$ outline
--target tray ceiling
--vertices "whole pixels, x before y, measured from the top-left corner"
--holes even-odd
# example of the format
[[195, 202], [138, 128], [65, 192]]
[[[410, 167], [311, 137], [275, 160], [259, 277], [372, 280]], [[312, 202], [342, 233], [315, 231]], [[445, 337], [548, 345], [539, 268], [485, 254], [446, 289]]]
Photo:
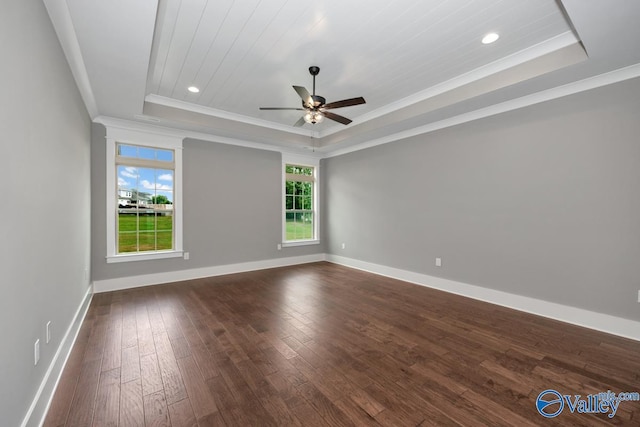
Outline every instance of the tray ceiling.
[[[600, 14], [601, 25], [615, 23], [631, 37], [638, 37], [638, 30], [628, 29], [639, 9], [636, 3], [625, 2], [626, 13], [619, 16], [603, 16], [597, 2], [538, 0], [454, 0], [336, 1], [303, 2], [291, 0], [190, 0], [130, 1], [66, 0], [67, 12], [55, 0], [44, 0], [92, 116], [155, 123], [166, 127], [269, 146], [305, 147], [314, 136], [318, 148], [334, 149], [373, 139], [390, 137], [434, 119], [440, 120], [579, 79], [639, 62], [638, 54], [629, 52], [626, 44], [618, 45], [618, 55], [604, 54], [607, 44], [594, 28], [594, 15]], [[316, 92], [330, 102], [362, 95], [368, 103], [335, 111], [354, 120], [347, 126], [328, 120], [319, 124], [293, 128], [300, 115], [298, 111], [261, 111], [258, 107], [300, 107], [300, 99], [291, 85], [301, 85], [312, 91], [311, 64], [322, 68], [316, 80]], [[494, 44], [481, 44], [482, 36], [493, 31], [501, 36]], [[199, 87], [200, 93], [188, 92], [189, 85]]]

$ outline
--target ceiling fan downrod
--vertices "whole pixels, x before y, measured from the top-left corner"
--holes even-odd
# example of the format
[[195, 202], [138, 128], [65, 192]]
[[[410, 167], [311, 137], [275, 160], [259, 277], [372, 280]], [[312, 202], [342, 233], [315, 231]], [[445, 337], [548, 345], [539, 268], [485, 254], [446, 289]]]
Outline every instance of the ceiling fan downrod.
[[313, 76], [313, 93], [312, 93], [315, 97], [315, 79], [318, 74], [319, 74], [320, 70], [321, 69], [317, 66], [310, 66], [309, 69], [310, 74]]

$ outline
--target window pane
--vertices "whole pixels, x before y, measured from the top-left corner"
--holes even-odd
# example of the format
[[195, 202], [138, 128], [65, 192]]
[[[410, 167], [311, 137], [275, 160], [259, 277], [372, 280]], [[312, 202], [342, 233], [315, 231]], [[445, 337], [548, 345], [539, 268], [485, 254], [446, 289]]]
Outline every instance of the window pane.
[[125, 208], [119, 210], [118, 221], [118, 232], [135, 232], [137, 229], [137, 215], [135, 214], [135, 210]]
[[152, 148], [144, 147], [139, 147], [138, 150], [138, 154], [139, 158], [149, 160], [155, 160], [156, 156], [156, 150]]
[[169, 150], [157, 150], [157, 160], [162, 161], [173, 162], [173, 151]]
[[173, 150], [156, 149], [156, 148], [122, 144], [117, 144], [117, 154], [121, 157], [125, 157], [159, 161], [166, 162], [174, 162], [174, 154]]
[[303, 239], [312, 239], [313, 237], [313, 214], [309, 212], [310, 213], [306, 213], [302, 214], [302, 225]]
[[293, 209], [293, 196], [286, 196], [285, 199], [285, 209], [289, 210], [292, 209]]
[[126, 157], [132, 157], [134, 158], [138, 156], [137, 151], [138, 147], [129, 145], [119, 144], [118, 143], [118, 147], [117, 151], [119, 156]]
[[122, 232], [118, 234], [118, 252], [121, 253], [133, 252], [137, 252], [137, 232]]
[[311, 210], [313, 209], [311, 196], [302, 196], [302, 209]]
[[296, 239], [295, 234], [295, 219], [294, 214], [289, 212], [285, 214], [286, 236], [286, 240], [294, 240]]
[[156, 251], [156, 246], [155, 242], [156, 238], [156, 233], [153, 231], [141, 231], [139, 234], [139, 251]]
[[145, 213], [140, 214], [138, 218], [138, 230], [142, 232], [145, 231], [149, 231], [154, 232], [156, 228], [155, 220], [155, 216], [152, 214], [148, 214], [146, 208], [144, 211]]
[[157, 213], [156, 220], [156, 229], [159, 231], [171, 231], [173, 228], [173, 218], [172, 213]]
[[286, 165], [285, 168], [285, 172], [300, 175], [308, 176], [312, 176], [313, 174], [313, 167], [309, 167], [294, 165]]
[[173, 235], [171, 230], [167, 231], [158, 231], [157, 236], [157, 250], [169, 250], [173, 248]]

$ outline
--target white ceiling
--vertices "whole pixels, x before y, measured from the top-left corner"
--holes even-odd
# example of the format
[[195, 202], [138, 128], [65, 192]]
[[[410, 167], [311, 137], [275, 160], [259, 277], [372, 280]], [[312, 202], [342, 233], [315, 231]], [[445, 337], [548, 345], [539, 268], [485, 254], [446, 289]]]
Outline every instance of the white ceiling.
[[[305, 148], [312, 143], [319, 152], [340, 152], [417, 134], [546, 99], [639, 75], [640, 43], [640, 1], [616, 0], [614, 8], [608, 0], [435, 0], [303, 1], [293, 0], [65, 0], [44, 0], [92, 118], [98, 121], [117, 119], [151, 123], [213, 140], [282, 149]], [[300, 99], [291, 85], [305, 86], [312, 92], [311, 64], [322, 68], [316, 80], [316, 92], [330, 102], [362, 95], [368, 103], [332, 111], [354, 120], [347, 126], [328, 120], [320, 124], [292, 127], [300, 116], [300, 111], [260, 111], [259, 107], [300, 107]], [[492, 45], [483, 45], [480, 38], [490, 31], [502, 36]], [[202, 89], [197, 95], [186, 91], [191, 84]]]

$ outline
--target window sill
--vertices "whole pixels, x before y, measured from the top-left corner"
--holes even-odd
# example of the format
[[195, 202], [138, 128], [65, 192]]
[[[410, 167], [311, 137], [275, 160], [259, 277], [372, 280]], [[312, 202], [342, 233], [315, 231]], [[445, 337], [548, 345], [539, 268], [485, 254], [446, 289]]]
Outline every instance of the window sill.
[[161, 252], [142, 253], [128, 254], [124, 254], [108, 256], [106, 258], [107, 263], [118, 263], [123, 262], [142, 261], [159, 259], [174, 258], [183, 257], [183, 251], [165, 251]]
[[300, 246], [315, 245], [320, 244], [320, 240], [303, 240], [299, 241], [292, 241], [284, 242], [282, 243], [282, 247], [293, 247]]

